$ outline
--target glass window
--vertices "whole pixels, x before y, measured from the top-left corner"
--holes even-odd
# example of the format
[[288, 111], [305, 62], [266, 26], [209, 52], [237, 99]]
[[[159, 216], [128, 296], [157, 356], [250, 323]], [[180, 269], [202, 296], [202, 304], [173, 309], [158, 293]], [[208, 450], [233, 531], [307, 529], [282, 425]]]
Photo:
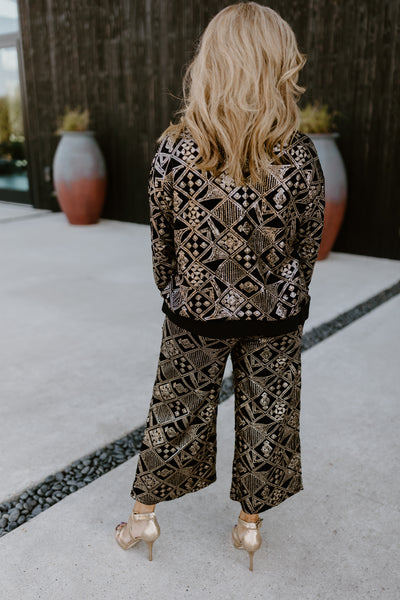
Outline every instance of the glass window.
[[18, 15], [17, 0], [0, 0], [0, 34], [10, 33], [17, 32], [19, 29]]

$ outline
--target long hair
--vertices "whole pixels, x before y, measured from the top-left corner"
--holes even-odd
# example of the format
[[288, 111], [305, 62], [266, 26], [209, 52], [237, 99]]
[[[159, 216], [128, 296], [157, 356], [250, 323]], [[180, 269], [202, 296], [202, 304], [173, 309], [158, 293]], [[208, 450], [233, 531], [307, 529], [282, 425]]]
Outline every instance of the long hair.
[[274, 154], [274, 147], [279, 144], [281, 153], [285, 144], [289, 143], [299, 126], [300, 119], [297, 101], [307, 88], [297, 85], [299, 73], [307, 59], [307, 55], [299, 52], [295, 35], [289, 24], [274, 10], [254, 2], [240, 2], [224, 8], [213, 17], [200, 38], [194, 57], [187, 67], [183, 79], [183, 95], [181, 107], [175, 114], [180, 117], [179, 123], [171, 123], [158, 138], [160, 142], [167, 133], [175, 141], [187, 128], [197, 144], [200, 151], [196, 161], [196, 168], [217, 175], [224, 171], [242, 185], [248, 176], [255, 182], [262, 183], [265, 178], [265, 171], [273, 164], [282, 164], [281, 157]]

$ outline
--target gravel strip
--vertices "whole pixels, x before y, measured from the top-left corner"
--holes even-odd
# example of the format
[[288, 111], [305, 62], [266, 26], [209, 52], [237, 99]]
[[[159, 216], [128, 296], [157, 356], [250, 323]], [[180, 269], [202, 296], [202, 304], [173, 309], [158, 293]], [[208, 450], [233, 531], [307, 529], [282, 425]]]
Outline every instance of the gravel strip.
[[304, 351], [319, 343], [331, 335], [339, 331], [356, 320], [390, 299], [400, 293], [400, 279], [399, 281], [366, 300], [360, 303], [354, 307], [342, 313], [330, 320], [314, 328], [303, 335], [302, 342], [302, 350]]
[[49, 476], [42, 482], [26, 490], [18, 496], [0, 505], [0, 537], [27, 521], [61, 500], [68, 495], [78, 490], [137, 454], [140, 449], [144, 428], [144, 424], [122, 438], [72, 463], [63, 470]]
[[[142, 425], [118, 440], [72, 463], [63, 470], [49, 476], [43, 481], [10, 500], [0, 504], [0, 537], [16, 528], [61, 500], [68, 495], [85, 486], [104, 474], [136, 455], [140, 450], [145, 425]], [[348, 325], [391, 298], [400, 293], [400, 280], [397, 283], [336, 317], [314, 328], [302, 336], [302, 351], [307, 350]], [[234, 393], [232, 376], [224, 379], [222, 383], [219, 404], [228, 399]]]

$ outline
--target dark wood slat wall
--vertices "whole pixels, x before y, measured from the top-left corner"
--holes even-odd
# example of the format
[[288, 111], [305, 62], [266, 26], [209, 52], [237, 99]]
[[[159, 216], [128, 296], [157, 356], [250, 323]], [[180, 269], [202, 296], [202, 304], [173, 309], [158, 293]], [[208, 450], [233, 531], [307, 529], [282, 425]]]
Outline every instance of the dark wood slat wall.
[[[148, 223], [147, 179], [156, 139], [178, 108], [184, 69], [204, 28], [215, 13], [232, 2], [219, 0], [99, 0], [81, 3], [76, 0], [19, 0], [19, 8], [27, 94], [29, 142], [34, 203], [38, 207], [59, 210], [58, 203], [52, 193], [53, 185], [44, 179], [44, 167], [51, 166], [59, 138], [54, 133], [57, 115], [62, 113], [66, 104], [87, 106], [91, 112], [93, 128], [107, 162], [109, 183], [103, 218]], [[399, 116], [400, 0], [271, 0], [268, 4], [290, 23], [296, 33], [301, 51], [307, 53], [308, 61], [300, 77], [300, 83], [308, 88], [300, 104], [317, 99], [340, 111], [338, 145], [345, 161], [349, 184], [349, 196], [346, 216], [333, 250], [400, 259], [400, 206], [397, 189], [399, 162], [400, 120]]]

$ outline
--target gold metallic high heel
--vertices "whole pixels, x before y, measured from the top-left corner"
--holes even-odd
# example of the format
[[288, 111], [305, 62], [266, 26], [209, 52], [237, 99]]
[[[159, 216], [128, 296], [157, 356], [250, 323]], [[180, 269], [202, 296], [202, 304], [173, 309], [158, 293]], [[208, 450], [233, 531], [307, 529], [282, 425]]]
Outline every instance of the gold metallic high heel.
[[250, 561], [249, 569], [253, 572], [253, 557], [256, 550], [260, 547], [262, 540], [259, 530], [261, 526], [263, 519], [259, 517], [257, 522], [248, 522], [238, 517], [238, 524], [235, 524], [232, 530], [232, 536], [234, 545], [236, 548], [245, 549], [249, 553]]
[[[132, 512], [127, 522], [122, 522], [117, 525], [115, 535], [117, 543], [125, 550], [129, 549], [138, 543], [139, 541], [143, 540], [148, 544], [149, 560], [152, 561], [152, 549], [154, 541], [160, 536], [160, 528], [156, 517], [155, 512], [143, 513], [139, 513], [132, 511]], [[126, 542], [121, 538], [125, 532]]]

